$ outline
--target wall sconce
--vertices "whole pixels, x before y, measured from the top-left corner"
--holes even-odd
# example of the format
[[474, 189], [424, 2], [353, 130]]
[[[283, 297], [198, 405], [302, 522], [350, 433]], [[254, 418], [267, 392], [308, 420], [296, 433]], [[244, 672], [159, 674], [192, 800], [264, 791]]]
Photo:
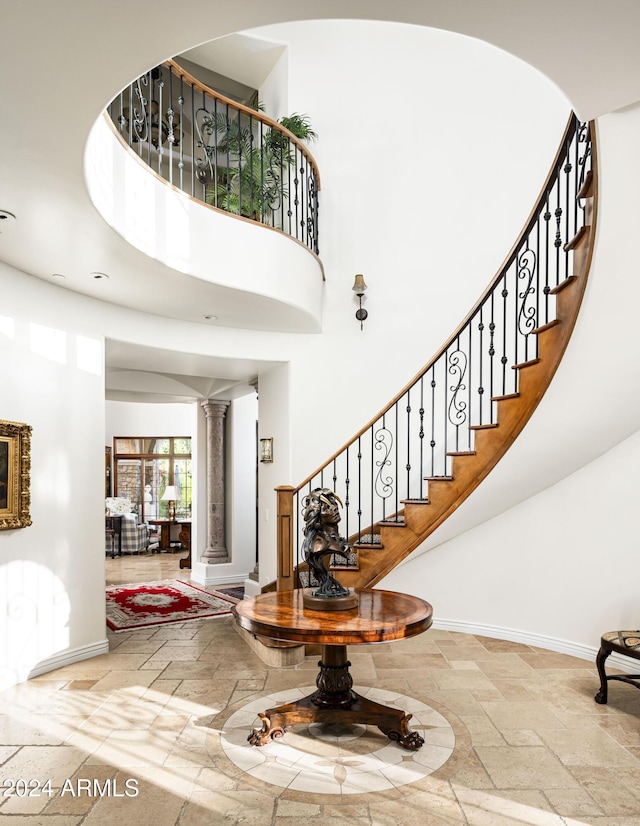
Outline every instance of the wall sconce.
[[357, 274], [355, 277], [354, 284], [351, 290], [358, 296], [359, 302], [359, 308], [355, 314], [356, 319], [360, 321], [361, 331], [363, 328], [363, 322], [368, 316], [367, 310], [362, 307], [362, 300], [367, 287], [362, 274]]
[[273, 463], [273, 438], [271, 437], [269, 438], [264, 438], [260, 439], [260, 462], [265, 463]]

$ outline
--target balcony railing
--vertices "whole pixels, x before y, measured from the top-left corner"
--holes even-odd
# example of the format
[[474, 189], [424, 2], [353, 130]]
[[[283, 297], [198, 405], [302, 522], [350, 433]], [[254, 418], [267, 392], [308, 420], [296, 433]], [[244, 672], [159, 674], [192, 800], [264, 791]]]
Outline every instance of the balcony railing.
[[138, 78], [122, 91], [109, 105], [108, 113], [124, 142], [161, 177], [185, 193], [216, 208], [284, 232], [318, 253], [318, 196], [320, 180], [316, 164], [308, 149], [293, 133], [260, 112], [233, 101], [202, 84], [173, 61], [169, 60]]

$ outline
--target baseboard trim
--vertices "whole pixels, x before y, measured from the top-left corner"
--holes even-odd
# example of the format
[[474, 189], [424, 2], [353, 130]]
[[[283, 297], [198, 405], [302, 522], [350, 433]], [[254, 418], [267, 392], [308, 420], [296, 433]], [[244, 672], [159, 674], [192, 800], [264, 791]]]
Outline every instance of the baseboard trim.
[[105, 638], [104, 640], [84, 646], [52, 656], [40, 661], [37, 665], [33, 667], [23, 679], [29, 679], [80, 661], [104, 654], [109, 654], [109, 641]]
[[[591, 646], [545, 635], [496, 626], [443, 619], [434, 619], [432, 628], [468, 634], [475, 634], [492, 638], [506, 640], [562, 653], [592, 662], [595, 670], [595, 659], [600, 646]], [[638, 664], [633, 661], [613, 652], [607, 661], [607, 670], [613, 668], [628, 673], [633, 673], [639, 671]]]

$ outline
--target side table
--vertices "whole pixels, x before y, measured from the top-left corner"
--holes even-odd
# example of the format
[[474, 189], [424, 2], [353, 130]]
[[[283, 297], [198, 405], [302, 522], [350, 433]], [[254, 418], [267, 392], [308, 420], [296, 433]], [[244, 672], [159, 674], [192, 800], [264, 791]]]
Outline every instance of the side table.
[[259, 715], [263, 728], [255, 730], [247, 738], [252, 745], [261, 746], [273, 738], [282, 737], [291, 726], [298, 723], [355, 723], [375, 725], [390, 738], [409, 750], [418, 750], [425, 742], [418, 733], [410, 730], [408, 724], [412, 716], [401, 710], [379, 704], [362, 697], [352, 690], [353, 681], [349, 669], [347, 645], [383, 642], [414, 636], [428, 629], [432, 623], [432, 606], [419, 598], [394, 592], [372, 589], [356, 589], [359, 605], [351, 610], [325, 611], [306, 609], [303, 604], [303, 589], [262, 594], [234, 605], [233, 611], [239, 625], [249, 632], [279, 640], [323, 645], [316, 683], [317, 691], [300, 700], [267, 710]]

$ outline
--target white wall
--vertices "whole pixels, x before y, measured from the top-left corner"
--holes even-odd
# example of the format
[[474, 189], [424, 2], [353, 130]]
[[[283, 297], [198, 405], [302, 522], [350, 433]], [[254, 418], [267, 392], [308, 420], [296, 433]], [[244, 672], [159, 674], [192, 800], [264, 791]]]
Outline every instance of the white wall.
[[105, 401], [105, 445], [113, 448], [113, 438], [121, 436], [189, 436], [193, 438], [192, 427], [191, 404], [151, 404], [111, 401]]
[[[260, 501], [273, 501], [272, 488], [278, 484], [298, 484], [374, 416], [434, 354], [469, 310], [501, 264], [531, 210], [556, 151], [571, 107], [554, 86], [530, 67], [479, 41], [425, 28], [358, 21], [319, 21], [267, 27], [256, 32], [288, 44], [289, 110], [307, 113], [320, 138], [311, 147], [322, 174], [320, 249], [326, 275], [322, 336], [288, 337], [280, 351], [289, 361], [288, 382], [291, 476], [277, 458], [270, 473], [261, 475]], [[363, 273], [369, 286], [364, 302], [369, 314], [362, 331], [354, 316], [358, 304], [351, 289], [355, 273]], [[261, 530], [261, 583], [272, 574], [276, 531]], [[271, 402], [260, 394], [261, 422]], [[282, 400], [275, 395], [272, 402], [282, 408]]]
[[[356, 432], [421, 368], [464, 316], [498, 268], [529, 213], [550, 165], [569, 113], [568, 103], [547, 80], [529, 67], [479, 41], [425, 28], [358, 21], [320, 21], [264, 28], [260, 32], [289, 43], [289, 109], [307, 113], [320, 138], [312, 147], [322, 178], [320, 250], [326, 274], [322, 336], [290, 337], [293, 462], [294, 484]], [[354, 317], [357, 304], [351, 289], [355, 273], [363, 273], [369, 286], [365, 301], [369, 316], [362, 332]], [[517, 115], [520, 100], [527, 100], [528, 130]]]
[[258, 400], [255, 393], [232, 400], [228, 414], [228, 457], [227, 466], [230, 472], [229, 499], [227, 505], [228, 543], [233, 563], [242, 574], [242, 578], [253, 571], [256, 561], [256, 499], [257, 495], [256, 476], [256, 422], [258, 418]]
[[436, 618], [464, 623], [468, 628], [486, 625], [502, 636], [506, 629], [534, 641], [566, 650], [566, 640], [576, 644], [574, 653], [592, 656], [602, 632], [625, 626], [635, 629], [640, 621], [637, 593], [638, 562], [636, 513], [639, 490], [637, 472], [640, 444], [640, 349], [638, 345], [636, 312], [640, 301], [640, 281], [637, 275], [635, 192], [640, 184], [640, 158], [632, 149], [640, 140], [640, 106], [602, 117], [597, 124], [601, 198], [596, 250], [588, 287], [574, 334], [556, 377], [530, 423], [502, 461], [467, 502], [405, 564], [386, 578], [380, 586], [419, 591], [434, 604]]
[[637, 627], [640, 616], [636, 587], [640, 573], [640, 557], [637, 551], [637, 485], [633, 485], [640, 459], [640, 431], [599, 458], [558, 483], [470, 531], [441, 544], [387, 576], [380, 587], [417, 594], [433, 603], [435, 626], [521, 640], [592, 659], [604, 631]]
[[[277, 501], [275, 489], [278, 485], [291, 484], [292, 474], [291, 417], [290, 413], [293, 403], [290, 393], [290, 370], [288, 364], [261, 373], [259, 377], [259, 438], [273, 438], [273, 462], [259, 465], [259, 513], [258, 526], [259, 548], [259, 577], [261, 584], [273, 581], [276, 577], [277, 565], [275, 550], [277, 523]], [[298, 445], [299, 451], [306, 451], [307, 445]]]
[[64, 302], [56, 302], [57, 290], [0, 264], [2, 299], [0, 311], [0, 362], [3, 371], [0, 386], [0, 418], [27, 423], [33, 427], [31, 450], [31, 526], [0, 533], [0, 686], [9, 685], [61, 662], [89, 657], [106, 650], [104, 587], [104, 478], [104, 371], [103, 340], [89, 320], [73, 313]]

